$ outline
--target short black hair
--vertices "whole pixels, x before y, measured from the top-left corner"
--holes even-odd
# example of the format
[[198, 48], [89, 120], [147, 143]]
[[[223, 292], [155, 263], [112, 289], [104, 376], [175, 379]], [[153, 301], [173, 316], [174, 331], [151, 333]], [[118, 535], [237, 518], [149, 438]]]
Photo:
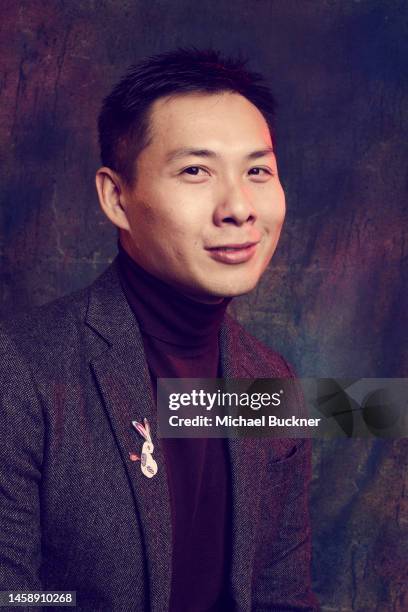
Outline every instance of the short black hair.
[[132, 184], [136, 177], [136, 161], [139, 154], [149, 143], [151, 135], [149, 131], [149, 110], [154, 101], [162, 97], [192, 93], [217, 93], [228, 92], [239, 93], [253, 103], [263, 115], [272, 135], [275, 106], [275, 100], [263, 77], [258, 73], [246, 69], [247, 59], [222, 57], [219, 51], [211, 49], [200, 50], [194, 47], [177, 49], [148, 57], [131, 66], [123, 77], [104, 100], [98, 121], [100, 151], [102, 164], [117, 172], [127, 184]]

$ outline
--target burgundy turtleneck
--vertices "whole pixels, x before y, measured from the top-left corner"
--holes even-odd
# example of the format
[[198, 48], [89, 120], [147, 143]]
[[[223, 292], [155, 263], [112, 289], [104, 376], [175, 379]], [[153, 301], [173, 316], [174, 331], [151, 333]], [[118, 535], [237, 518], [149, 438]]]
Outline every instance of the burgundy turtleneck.
[[[224, 439], [162, 439], [171, 500], [173, 543], [172, 580], [169, 612], [224, 611], [228, 609], [227, 581], [229, 554], [230, 478], [226, 446]], [[225, 311], [231, 298], [227, 298], [216, 304], [208, 304], [193, 300], [145, 270], [134, 261], [118, 241], [119, 274], [123, 290], [140, 327], [155, 398], [157, 378], [211, 378], [220, 376], [218, 334]]]

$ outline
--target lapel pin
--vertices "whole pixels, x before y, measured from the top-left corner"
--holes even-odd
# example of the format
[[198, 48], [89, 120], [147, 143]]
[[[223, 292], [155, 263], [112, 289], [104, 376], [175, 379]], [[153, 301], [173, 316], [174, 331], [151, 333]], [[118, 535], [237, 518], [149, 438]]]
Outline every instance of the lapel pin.
[[[152, 454], [154, 450], [154, 446], [152, 442], [150, 426], [147, 419], [144, 417], [144, 425], [136, 421], [132, 421], [133, 426], [139, 434], [143, 437], [145, 441], [143, 444], [142, 451], [140, 459], [141, 463], [141, 471], [146, 477], [151, 478], [157, 473], [158, 469], [157, 462], [153, 459]], [[130, 459], [135, 462], [139, 457], [134, 453], [130, 453]]]

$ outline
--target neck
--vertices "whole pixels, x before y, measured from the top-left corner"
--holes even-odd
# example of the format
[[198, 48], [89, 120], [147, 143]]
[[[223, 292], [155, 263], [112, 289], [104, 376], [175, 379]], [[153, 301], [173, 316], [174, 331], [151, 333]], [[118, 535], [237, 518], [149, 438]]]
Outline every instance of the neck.
[[196, 302], [206, 304], [221, 304], [224, 300], [229, 298], [208, 295], [199, 295], [191, 293], [182, 288], [161, 279], [144, 268], [144, 266], [139, 263], [133, 251], [132, 246], [126, 238], [126, 235], [119, 235], [117, 243], [119, 252], [125, 252], [129, 258], [131, 258], [135, 264], [144, 270], [148, 274], [152, 275], [159, 281], [173, 288], [173, 290], [178, 292], [187, 298]]
[[193, 348], [200, 351], [214, 344], [217, 340], [219, 330], [227, 307], [232, 298], [214, 298], [218, 301], [205, 301], [194, 296], [183, 292], [153, 275], [138, 264], [118, 241], [118, 263], [123, 290], [135, 314], [142, 332], [173, 345]]

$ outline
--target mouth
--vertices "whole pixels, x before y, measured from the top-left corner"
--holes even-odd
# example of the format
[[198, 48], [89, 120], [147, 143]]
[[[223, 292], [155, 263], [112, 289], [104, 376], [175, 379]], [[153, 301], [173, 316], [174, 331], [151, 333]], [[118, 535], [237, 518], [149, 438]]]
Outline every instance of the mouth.
[[259, 241], [255, 242], [247, 242], [240, 244], [231, 244], [212, 247], [206, 247], [210, 255], [214, 260], [228, 264], [235, 264], [244, 263], [252, 258], [256, 251]]

